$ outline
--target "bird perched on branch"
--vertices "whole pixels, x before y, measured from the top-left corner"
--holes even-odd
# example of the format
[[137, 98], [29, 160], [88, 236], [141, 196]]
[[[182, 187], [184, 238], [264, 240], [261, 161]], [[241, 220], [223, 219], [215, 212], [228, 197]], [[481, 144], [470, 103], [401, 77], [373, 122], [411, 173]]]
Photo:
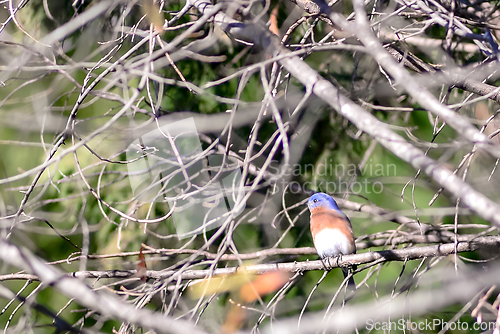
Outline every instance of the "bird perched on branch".
[[[314, 244], [318, 254], [323, 261], [328, 258], [335, 257], [338, 259], [343, 255], [353, 254], [356, 253], [355, 239], [351, 223], [347, 216], [339, 209], [337, 204], [333, 198], [327, 194], [319, 192], [310, 197], [307, 204], [311, 214], [310, 221], [310, 227]], [[351, 277], [348, 282], [348, 289], [356, 289], [354, 279]], [[345, 278], [349, 273], [349, 268], [341, 267]]]

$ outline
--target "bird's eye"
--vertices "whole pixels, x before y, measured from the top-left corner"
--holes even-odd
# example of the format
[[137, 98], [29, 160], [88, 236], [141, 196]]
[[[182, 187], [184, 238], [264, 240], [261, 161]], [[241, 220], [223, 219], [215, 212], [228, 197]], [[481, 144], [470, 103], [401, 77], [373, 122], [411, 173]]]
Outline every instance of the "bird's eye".
[[317, 203], [318, 201], [318, 199], [314, 199], [313, 202], [313, 203]]

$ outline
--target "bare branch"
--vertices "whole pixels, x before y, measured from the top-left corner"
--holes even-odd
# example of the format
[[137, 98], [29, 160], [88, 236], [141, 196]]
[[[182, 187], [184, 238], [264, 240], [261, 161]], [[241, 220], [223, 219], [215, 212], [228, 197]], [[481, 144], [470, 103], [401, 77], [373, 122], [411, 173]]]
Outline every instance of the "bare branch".
[[[500, 237], [494, 236], [477, 237], [467, 241], [459, 241], [457, 245], [453, 243], [442, 244], [433, 246], [415, 247], [400, 249], [371, 252], [349, 255], [345, 255], [340, 259], [332, 259], [328, 263], [329, 268], [336, 268], [354, 265], [369, 264], [373, 262], [380, 263], [391, 261], [404, 261], [446, 256], [455, 254], [455, 249], [460, 253], [473, 251], [484, 248], [489, 249], [500, 247]], [[263, 274], [275, 271], [293, 272], [291, 273], [324, 269], [324, 263], [320, 260], [313, 261], [282, 263], [262, 264], [239, 267], [230, 267], [211, 270], [187, 270], [177, 276], [182, 280], [203, 279], [212, 276], [235, 274], [239, 272], [245, 272], [257, 274]], [[110, 271], [94, 271], [74, 272], [66, 275], [67, 277], [88, 278], [129, 278], [137, 275], [137, 270], [112, 270]], [[0, 281], [6, 280], [23, 279], [41, 280], [42, 282], [49, 283], [50, 276], [43, 275], [39, 277], [23, 274], [12, 274], [0, 276]], [[163, 280], [178, 274], [177, 270], [170, 270], [154, 271], [148, 270], [145, 276], [150, 279]], [[295, 254], [310, 254], [310, 248], [295, 249]], [[24, 265], [20, 268], [32, 271], [36, 274], [35, 270]], [[289, 249], [286, 253], [293, 253]], [[43, 264], [46, 269], [49, 265]], [[5, 254], [0, 256], [8, 256]], [[36, 265], [41, 265], [41, 262]]]
[[94, 291], [82, 281], [73, 277], [66, 276], [58, 270], [53, 267], [46, 264], [27, 250], [19, 248], [11, 244], [4, 240], [0, 240], [0, 257], [4, 262], [28, 271], [36, 275], [45, 284], [52, 286], [84, 306], [97, 311], [104, 315], [126, 322], [135, 324], [152, 329], [159, 333], [185, 333], [186, 329], [194, 333], [206, 333], [190, 322], [180, 319], [175, 319], [171, 317], [144, 309], [138, 309], [130, 305], [125, 304], [114, 296], [107, 293], [100, 292], [98, 293]]

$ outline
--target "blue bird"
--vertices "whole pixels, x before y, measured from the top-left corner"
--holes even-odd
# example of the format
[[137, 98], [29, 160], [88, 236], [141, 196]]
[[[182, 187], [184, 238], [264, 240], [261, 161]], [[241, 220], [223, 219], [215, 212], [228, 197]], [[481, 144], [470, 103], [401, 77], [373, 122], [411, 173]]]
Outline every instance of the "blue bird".
[[[354, 235], [351, 223], [347, 216], [340, 210], [335, 200], [327, 194], [319, 192], [310, 197], [307, 204], [311, 214], [310, 221], [310, 227], [313, 239], [314, 245], [319, 256], [323, 260], [329, 257], [341, 257], [342, 255], [355, 254], [356, 248]], [[351, 276], [348, 283], [349, 289], [355, 289], [355, 282]], [[344, 278], [348, 276], [349, 272], [348, 268], [342, 268]]]

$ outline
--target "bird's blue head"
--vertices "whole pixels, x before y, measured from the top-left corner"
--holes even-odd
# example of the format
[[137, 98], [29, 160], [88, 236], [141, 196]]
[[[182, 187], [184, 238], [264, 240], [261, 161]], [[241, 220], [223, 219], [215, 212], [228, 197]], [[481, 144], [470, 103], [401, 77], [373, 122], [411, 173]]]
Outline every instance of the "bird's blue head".
[[307, 204], [310, 211], [317, 208], [321, 207], [337, 211], [338, 212], [343, 214], [338, 207], [338, 206], [336, 202], [330, 195], [320, 192], [316, 193], [310, 197]]

